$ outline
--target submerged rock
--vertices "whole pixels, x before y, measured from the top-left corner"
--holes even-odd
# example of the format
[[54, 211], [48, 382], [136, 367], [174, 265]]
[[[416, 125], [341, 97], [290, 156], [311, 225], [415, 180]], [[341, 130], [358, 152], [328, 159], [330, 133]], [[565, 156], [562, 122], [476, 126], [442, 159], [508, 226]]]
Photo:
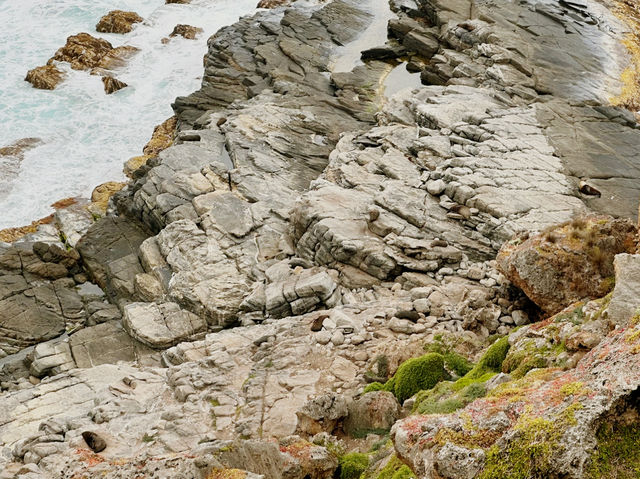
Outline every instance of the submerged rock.
[[143, 21], [143, 18], [136, 13], [131, 11], [114, 10], [102, 17], [96, 26], [96, 30], [99, 32], [108, 33], [117, 33], [121, 34], [130, 32], [135, 24]]

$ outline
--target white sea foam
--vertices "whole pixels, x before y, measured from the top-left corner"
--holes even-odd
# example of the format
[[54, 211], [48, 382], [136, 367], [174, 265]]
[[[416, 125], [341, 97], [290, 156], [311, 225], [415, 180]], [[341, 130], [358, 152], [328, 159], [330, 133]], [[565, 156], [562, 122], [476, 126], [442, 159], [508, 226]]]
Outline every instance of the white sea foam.
[[[9, 191], [0, 196], [0, 228], [24, 224], [51, 213], [50, 203], [62, 198], [89, 194], [94, 186], [105, 181], [123, 179], [122, 165], [129, 157], [139, 155], [154, 126], [172, 115], [170, 104], [176, 96], [188, 94], [199, 87], [203, 70], [202, 59], [206, 51], [206, 39], [221, 27], [254, 10], [257, 0], [193, 0], [190, 5], [166, 4], [161, 0], [0, 0], [0, 20], [3, 26], [0, 35], [0, 147], [24, 137], [39, 137], [44, 144], [28, 152]], [[36, 90], [23, 80], [28, 70], [47, 61], [69, 36], [83, 31], [107, 39], [115, 46], [126, 44], [142, 49], [116, 76], [130, 86], [112, 95], [105, 95], [100, 77], [69, 69], [67, 78], [55, 91]], [[146, 19], [127, 35], [95, 33], [95, 25], [101, 16], [114, 9], [133, 10]], [[179, 22], [204, 28], [204, 32], [196, 41], [175, 37], [166, 45], [161, 42]]]

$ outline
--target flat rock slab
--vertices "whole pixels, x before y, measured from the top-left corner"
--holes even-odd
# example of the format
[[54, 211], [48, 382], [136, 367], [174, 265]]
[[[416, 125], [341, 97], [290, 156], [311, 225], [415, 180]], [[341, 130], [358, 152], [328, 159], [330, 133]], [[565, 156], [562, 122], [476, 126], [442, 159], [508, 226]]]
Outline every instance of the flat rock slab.
[[123, 329], [118, 321], [112, 321], [86, 328], [72, 335], [70, 339], [70, 345], [72, 353], [78, 367], [83, 368], [89, 368], [103, 364], [114, 364], [120, 361], [135, 361], [143, 355], [152, 353], [151, 349], [131, 338]]
[[206, 321], [192, 313], [181, 309], [176, 303], [165, 303], [161, 304], [151, 303], [131, 303], [124, 308], [123, 326], [130, 336], [155, 349], [167, 348], [185, 340], [194, 339], [199, 333], [203, 333], [206, 329]]

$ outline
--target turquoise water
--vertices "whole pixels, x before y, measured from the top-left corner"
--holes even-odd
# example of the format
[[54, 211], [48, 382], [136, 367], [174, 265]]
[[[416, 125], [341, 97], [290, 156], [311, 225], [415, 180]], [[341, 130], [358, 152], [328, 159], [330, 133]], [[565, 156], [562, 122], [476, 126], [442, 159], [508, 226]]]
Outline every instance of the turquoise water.
[[[200, 86], [207, 38], [221, 27], [254, 10], [257, 0], [193, 0], [190, 5], [166, 4], [162, 0], [0, 0], [0, 17], [3, 27], [0, 34], [0, 148], [24, 137], [42, 138], [42, 145], [28, 152], [19, 166], [0, 170], [0, 228], [25, 224], [51, 213], [50, 203], [71, 196], [88, 196], [96, 185], [106, 181], [123, 179], [122, 164], [129, 158], [140, 154], [155, 125], [172, 115], [170, 104], [176, 96], [190, 93]], [[83, 31], [107, 39], [115, 46], [132, 45], [142, 50], [115, 76], [130, 86], [112, 95], [106, 95], [99, 76], [72, 70], [62, 63], [59, 67], [67, 72], [67, 79], [53, 91], [35, 89], [23, 79], [29, 69], [44, 64], [65, 42], [67, 37]], [[101, 16], [114, 9], [134, 10], [146, 20], [127, 35], [101, 34], [95, 33], [95, 25]], [[174, 38], [166, 45], [160, 42], [180, 22], [204, 28], [205, 32], [196, 41]]]

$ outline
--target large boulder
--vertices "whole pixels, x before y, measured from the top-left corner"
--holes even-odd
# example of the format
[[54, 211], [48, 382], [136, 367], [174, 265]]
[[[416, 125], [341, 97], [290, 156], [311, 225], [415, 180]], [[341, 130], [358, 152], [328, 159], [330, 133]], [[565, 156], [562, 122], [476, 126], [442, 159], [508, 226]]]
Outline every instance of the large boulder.
[[143, 21], [143, 18], [136, 13], [131, 11], [113, 10], [101, 18], [96, 26], [96, 30], [99, 32], [108, 33], [119, 33], [121, 34], [130, 32], [135, 24]]
[[388, 431], [400, 416], [401, 407], [392, 393], [385, 391], [373, 391], [364, 395], [349, 405], [349, 412], [347, 417], [344, 422], [344, 429], [346, 433], [358, 437], [362, 437], [369, 433], [380, 434]]
[[613, 261], [616, 254], [623, 253], [634, 253], [636, 248], [636, 238], [637, 228], [631, 221], [604, 216], [592, 216], [575, 219], [524, 240], [517, 238], [503, 245], [497, 257], [498, 267], [509, 280], [525, 292], [527, 296], [547, 313], [554, 314], [580, 299], [601, 297], [610, 291], [614, 284], [614, 274]]
[[183, 310], [175, 303], [131, 303], [124, 308], [123, 325], [129, 335], [146, 345], [158, 349], [171, 347], [179, 342], [200, 337], [206, 330], [207, 323], [204, 319], [190, 312]]

